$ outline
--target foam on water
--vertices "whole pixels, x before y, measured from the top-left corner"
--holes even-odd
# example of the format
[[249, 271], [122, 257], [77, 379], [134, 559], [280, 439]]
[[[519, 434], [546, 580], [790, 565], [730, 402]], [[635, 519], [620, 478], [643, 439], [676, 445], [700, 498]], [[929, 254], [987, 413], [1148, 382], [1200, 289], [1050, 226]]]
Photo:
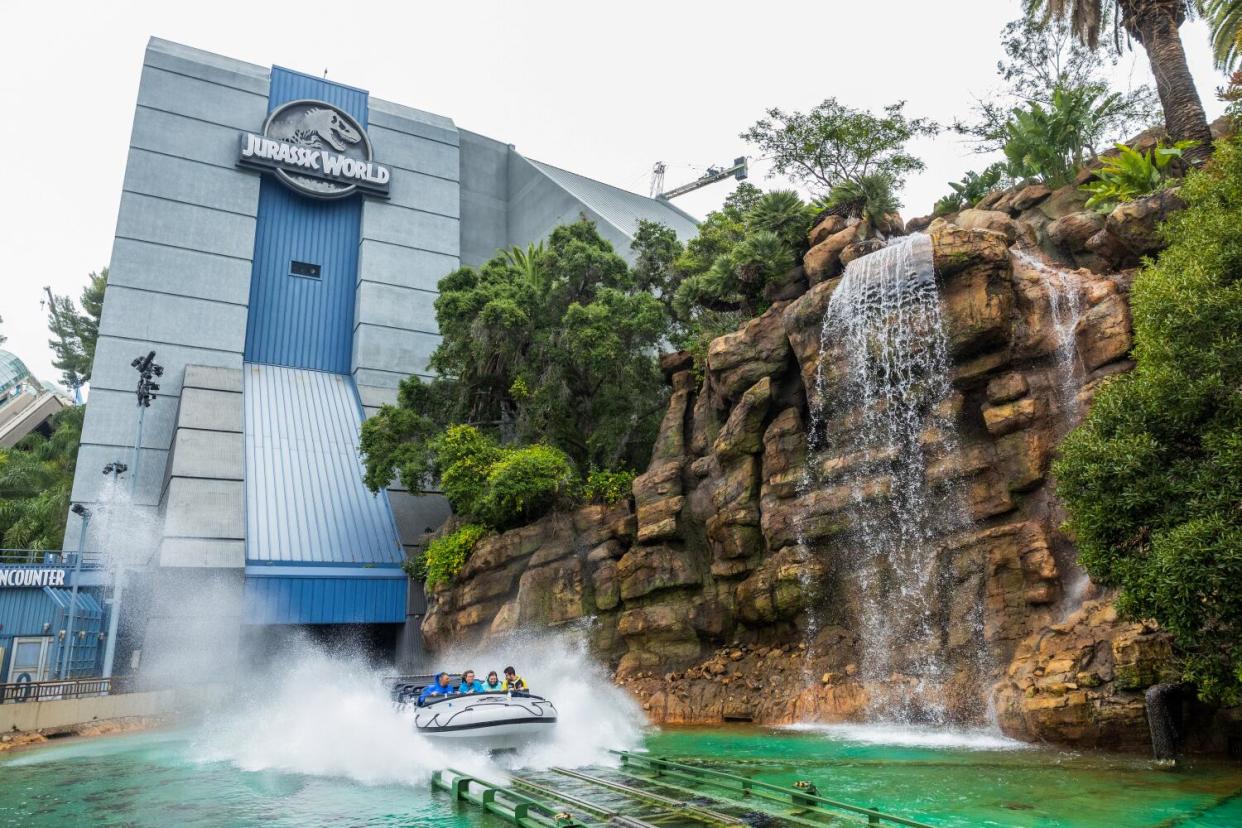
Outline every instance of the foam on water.
[[552, 740], [492, 759], [485, 751], [468, 749], [421, 736], [413, 728], [414, 709], [395, 710], [382, 677], [389, 672], [368, 666], [358, 657], [331, 655], [308, 643], [297, 647], [266, 675], [255, 678], [246, 696], [229, 700], [228, 709], [213, 712], [194, 736], [197, 758], [205, 762], [225, 761], [245, 771], [277, 771], [346, 778], [365, 784], [425, 784], [433, 770], [451, 767], [497, 782], [504, 781], [505, 770], [520, 767], [575, 766], [609, 762], [609, 748], [629, 749], [640, 744], [645, 719], [635, 703], [607, 680], [600, 667], [588, 659], [582, 646], [570, 636], [524, 637], [492, 650], [446, 654], [434, 667], [456, 672], [469, 667], [481, 674], [513, 663], [535, 692], [552, 700], [558, 708], [557, 734]]
[[1020, 750], [1032, 748], [1029, 744], [1008, 738], [991, 729], [952, 729], [903, 725], [873, 724], [830, 724], [798, 723], [780, 727], [784, 730], [821, 734], [835, 741], [869, 744], [940, 749], [988, 750]]

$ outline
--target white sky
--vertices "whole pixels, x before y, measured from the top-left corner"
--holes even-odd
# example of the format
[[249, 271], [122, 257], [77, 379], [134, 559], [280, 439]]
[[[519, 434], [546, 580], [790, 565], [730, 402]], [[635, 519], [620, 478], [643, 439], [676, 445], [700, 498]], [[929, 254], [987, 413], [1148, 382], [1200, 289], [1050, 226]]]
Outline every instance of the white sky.
[[[8, 196], [0, 203], [0, 313], [7, 344], [41, 379], [58, 380], [48, 348], [42, 286], [78, 296], [88, 274], [109, 259], [143, 51], [151, 34], [264, 66], [278, 64], [364, 88], [376, 96], [450, 117], [463, 128], [513, 143], [524, 155], [646, 194], [653, 161], [667, 161], [666, 187], [696, 178], [708, 164], [724, 163], [751, 150], [736, 136], [771, 106], [803, 111], [832, 95], [855, 107], [875, 108], [904, 97], [909, 113], [947, 122], [968, 115], [971, 101], [997, 87], [994, 71], [1002, 25], [1018, 15], [1019, 0], [889, 0], [883, 3], [707, 2], [409, 2], [213, 2], [209, 4], [108, 1], [5, 3], [0, 68], [0, 111], [5, 112]], [[905, 217], [926, 214], [951, 181], [988, 163], [950, 135], [912, 145], [928, 169], [909, 180], [903, 193]], [[1212, 94], [1222, 78], [1212, 69], [1205, 26], [1192, 22], [1181, 31], [1209, 118], [1223, 110]], [[724, 182], [677, 200], [678, 205], [701, 218], [733, 189]], [[1116, 75], [1122, 85], [1151, 79], [1142, 50], [1123, 58]], [[757, 165], [751, 181], [765, 187], [781, 186]]]

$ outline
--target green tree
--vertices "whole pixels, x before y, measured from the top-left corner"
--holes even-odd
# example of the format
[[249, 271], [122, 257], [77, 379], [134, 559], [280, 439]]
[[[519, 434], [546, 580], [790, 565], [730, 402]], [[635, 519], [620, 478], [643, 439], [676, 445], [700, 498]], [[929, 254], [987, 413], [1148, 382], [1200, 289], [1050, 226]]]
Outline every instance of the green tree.
[[38, 432], [30, 434], [12, 448], [0, 450], [0, 547], [39, 550], [58, 550], [62, 548], [64, 527], [70, 504], [70, 497], [85, 408], [79, 406], [63, 410], [53, 417], [51, 437], [45, 437]]
[[1108, 113], [1125, 105], [1119, 93], [1111, 93], [1096, 85], [1054, 89], [1049, 103], [1034, 102], [1012, 111], [1002, 130], [1008, 175], [1015, 178], [1038, 178], [1051, 186], [1060, 186], [1073, 180], [1079, 168], [1095, 154], [1093, 142], [1101, 124], [1111, 118]]
[[1147, 54], [1163, 111], [1169, 137], [1174, 141], [1193, 140], [1200, 143], [1187, 155], [1193, 158], [1205, 158], [1212, 152], [1212, 137], [1200, 99], [1187, 63], [1178, 29], [1187, 18], [1195, 13], [1198, 0], [1024, 0], [1025, 11], [1030, 18], [1066, 22], [1076, 37], [1093, 51], [1099, 46], [1101, 29], [1112, 20], [1114, 47], [1120, 50], [1124, 35], [1139, 42]]
[[1196, 683], [1203, 697], [1235, 705], [1242, 700], [1242, 392], [1242, 164], [1242, 141], [1219, 143], [1213, 163], [1189, 175], [1180, 191], [1189, 208], [1173, 216], [1163, 229], [1170, 246], [1135, 278], [1132, 293], [1135, 369], [1103, 386], [1086, 421], [1066, 438], [1054, 467], [1058, 493], [1065, 502], [1083, 565], [1098, 584], [1119, 589], [1118, 606], [1128, 618], [1155, 620], [1175, 638], [1186, 680]]
[[68, 295], [52, 294], [48, 315], [48, 326], [54, 337], [48, 342], [54, 353], [53, 366], [62, 371], [62, 379], [69, 389], [78, 389], [90, 379], [107, 281], [108, 270], [104, 267], [99, 273], [91, 273], [80, 298], [80, 309]]
[[740, 136], [772, 160], [774, 171], [804, 185], [816, 196], [825, 196], [835, 187], [847, 182], [857, 182], [866, 176], [876, 174], [887, 176], [898, 189], [908, 173], [924, 170], [924, 163], [906, 149], [906, 144], [915, 137], [935, 135], [940, 127], [930, 119], [906, 117], [904, 101], [887, 106], [880, 115], [848, 107], [833, 98], [828, 98], [808, 112], [786, 112], [778, 108], [768, 109], [766, 118], [759, 120]]
[[1159, 103], [1151, 87], [1144, 85], [1123, 93], [1112, 91], [1104, 70], [1117, 61], [1117, 57], [1088, 47], [1074, 35], [1069, 25], [1060, 19], [1045, 20], [1024, 16], [1004, 26], [1001, 38], [1004, 58], [997, 63], [997, 72], [1005, 87], [976, 102], [973, 122], [954, 121], [953, 130], [972, 141], [980, 153], [1001, 150], [1010, 136], [1008, 128], [1015, 109], [1024, 111], [1036, 104], [1045, 110], [1053, 108], [1056, 90], [1065, 90], [1096, 100], [1096, 105], [1082, 112], [1072, 134], [1078, 146], [1068, 148], [1082, 155], [1091, 155], [1107, 142], [1124, 139], [1155, 122], [1159, 114]]
[[577, 469], [628, 467], [645, 462], [657, 429], [665, 390], [656, 363], [656, 354], [669, 329], [660, 300], [639, 288], [634, 272], [586, 220], [556, 228], [544, 245], [498, 255], [479, 268], [462, 268], [442, 278], [436, 308], [442, 340], [430, 363], [443, 378], [433, 391], [414, 379], [404, 383], [398, 405], [384, 408], [364, 426], [362, 451], [366, 454], [368, 484], [377, 490], [398, 474], [411, 488], [423, 488], [423, 480], [439, 462], [429, 454], [429, 437], [448, 423], [470, 423], [504, 443], [547, 443], [567, 453]]
[[1202, 0], [1203, 12], [1212, 33], [1212, 42], [1217, 68], [1231, 70], [1236, 66], [1242, 46], [1242, 0]]

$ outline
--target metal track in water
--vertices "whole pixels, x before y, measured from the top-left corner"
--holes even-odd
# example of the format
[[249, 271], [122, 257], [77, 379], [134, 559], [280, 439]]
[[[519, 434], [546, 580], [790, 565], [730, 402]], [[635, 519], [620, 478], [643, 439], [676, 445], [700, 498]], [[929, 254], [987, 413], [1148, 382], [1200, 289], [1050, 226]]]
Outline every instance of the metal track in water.
[[845, 825], [898, 826], [905, 828], [932, 828], [923, 823], [821, 796], [814, 784], [802, 781], [789, 788], [701, 765], [681, 763], [646, 754], [612, 751], [622, 762], [618, 768], [588, 768], [590, 772], [560, 767], [513, 776], [504, 784], [495, 783], [449, 768], [432, 774], [432, 790], [446, 790], [456, 801], [467, 802], [520, 828], [668, 828], [752, 826], [800, 826], [810, 828]]

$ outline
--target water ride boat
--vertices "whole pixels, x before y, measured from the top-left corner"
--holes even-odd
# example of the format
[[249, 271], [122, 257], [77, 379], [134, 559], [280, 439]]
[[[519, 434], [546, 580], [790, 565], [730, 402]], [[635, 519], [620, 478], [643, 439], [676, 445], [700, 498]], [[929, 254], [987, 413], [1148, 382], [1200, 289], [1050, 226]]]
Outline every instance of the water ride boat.
[[[418, 705], [418, 699], [424, 687], [435, 682], [435, 675], [402, 677], [393, 680], [392, 697], [399, 708], [413, 707], [415, 711], [414, 725], [417, 732], [431, 738], [465, 746], [491, 750], [513, 749], [550, 738], [553, 734], [557, 723], [557, 711], [553, 703], [545, 698], [525, 691], [489, 692], [435, 696]], [[460, 681], [455, 677], [454, 686]]]

